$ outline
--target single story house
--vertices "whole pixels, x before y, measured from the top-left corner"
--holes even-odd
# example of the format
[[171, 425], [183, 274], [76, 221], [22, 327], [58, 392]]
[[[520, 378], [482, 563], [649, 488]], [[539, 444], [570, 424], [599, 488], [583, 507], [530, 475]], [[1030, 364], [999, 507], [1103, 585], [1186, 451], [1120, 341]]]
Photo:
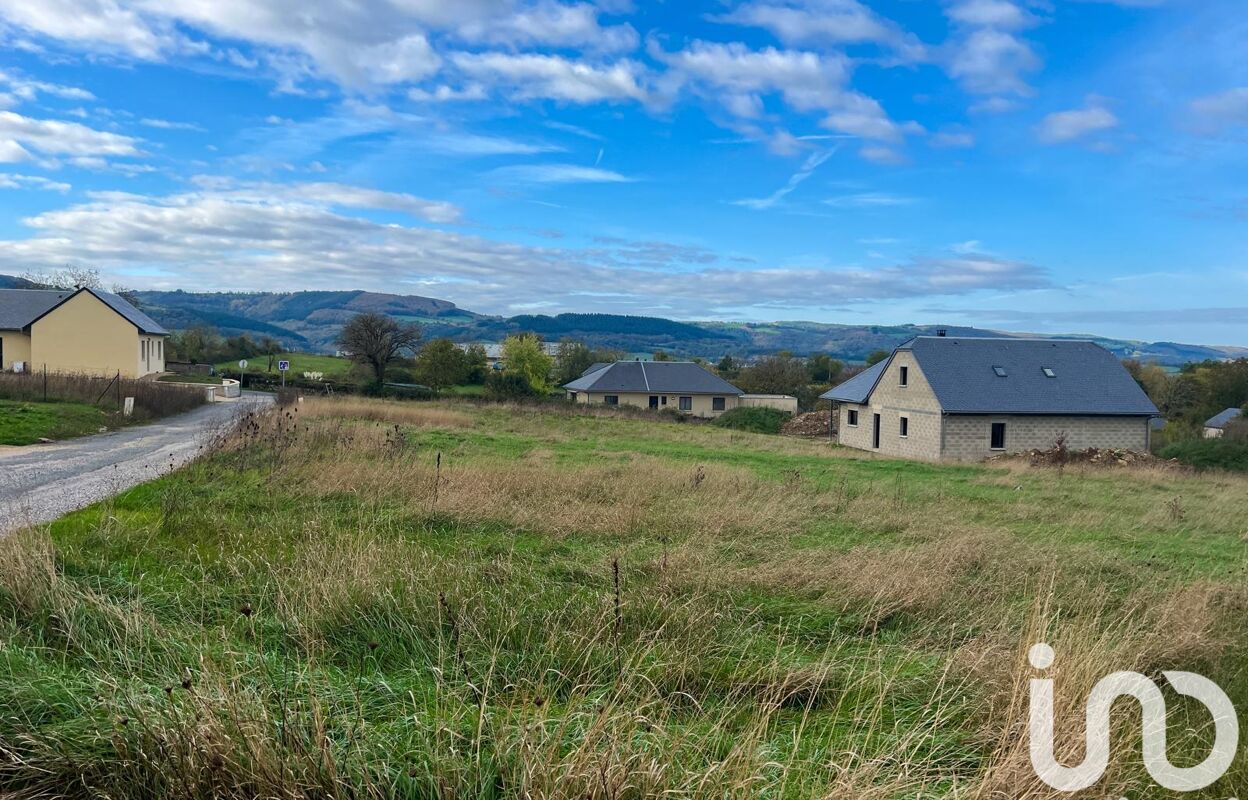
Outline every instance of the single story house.
[[0, 369], [7, 371], [41, 371], [111, 376], [120, 373], [122, 377], [135, 378], [162, 372], [165, 368], [165, 341], [169, 332], [119, 295], [95, 289], [65, 290], [0, 289]]
[[1233, 420], [1238, 418], [1242, 415], [1242, 410], [1238, 408], [1228, 408], [1206, 421], [1203, 427], [1203, 433], [1205, 438], [1218, 438], [1222, 437], [1228, 424]]
[[744, 392], [696, 363], [667, 361], [620, 361], [606, 364], [595, 364], [580, 377], [564, 386], [569, 399], [579, 403], [599, 403], [609, 405], [625, 405], [656, 410], [670, 409], [697, 417], [712, 418], [738, 406]]
[[821, 395], [836, 404], [841, 444], [893, 456], [927, 460], [978, 460], [993, 454], [1052, 448], [1061, 436], [1069, 449], [1112, 448], [1148, 451], [1152, 420], [1159, 412], [1114, 354], [1091, 342], [1075, 340], [919, 336], [899, 346], [889, 357]]

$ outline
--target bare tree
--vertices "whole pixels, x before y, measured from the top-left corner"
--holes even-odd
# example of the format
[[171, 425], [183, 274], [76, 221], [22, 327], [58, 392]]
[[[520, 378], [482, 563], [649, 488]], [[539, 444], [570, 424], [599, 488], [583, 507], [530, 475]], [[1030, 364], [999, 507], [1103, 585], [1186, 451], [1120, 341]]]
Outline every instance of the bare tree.
[[386, 369], [404, 353], [411, 353], [422, 336], [421, 328], [414, 324], [402, 324], [387, 316], [375, 313], [364, 313], [355, 317], [344, 327], [337, 340], [338, 345], [351, 359], [372, 368], [377, 385], [383, 383]]
[[67, 265], [62, 269], [45, 272], [29, 271], [23, 274], [22, 278], [40, 288], [66, 290], [75, 290], [85, 288], [102, 289], [103, 285], [99, 271], [93, 268]]

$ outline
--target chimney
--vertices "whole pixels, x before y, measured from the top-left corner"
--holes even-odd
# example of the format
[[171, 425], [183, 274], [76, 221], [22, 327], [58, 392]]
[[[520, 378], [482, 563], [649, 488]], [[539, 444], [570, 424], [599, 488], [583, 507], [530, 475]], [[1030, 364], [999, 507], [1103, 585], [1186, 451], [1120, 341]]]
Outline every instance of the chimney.
[[941, 328], [936, 330], [936, 335], [939, 337], [947, 337], [947, 329]]

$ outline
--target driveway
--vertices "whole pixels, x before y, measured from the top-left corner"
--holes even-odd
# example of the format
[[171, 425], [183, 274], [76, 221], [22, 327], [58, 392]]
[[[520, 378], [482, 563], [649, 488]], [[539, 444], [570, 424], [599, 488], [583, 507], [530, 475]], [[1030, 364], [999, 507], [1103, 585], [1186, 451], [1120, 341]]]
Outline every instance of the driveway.
[[270, 395], [247, 393], [239, 400], [209, 404], [194, 411], [141, 426], [52, 444], [0, 449], [0, 536], [30, 524], [47, 522], [153, 478], [196, 457], [215, 432], [239, 415], [272, 404]]

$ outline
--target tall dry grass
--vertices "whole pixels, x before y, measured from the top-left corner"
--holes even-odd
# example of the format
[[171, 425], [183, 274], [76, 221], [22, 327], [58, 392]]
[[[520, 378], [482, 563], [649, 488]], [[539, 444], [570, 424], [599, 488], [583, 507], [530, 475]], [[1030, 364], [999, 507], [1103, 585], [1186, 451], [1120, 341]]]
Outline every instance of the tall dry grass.
[[135, 397], [135, 412], [138, 417], [153, 419], [190, 411], [206, 402], [205, 393], [199, 388], [167, 384], [148, 380], [123, 379], [118, 380], [78, 374], [56, 373], [0, 373], [0, 398], [33, 402], [45, 400], [97, 404], [105, 407], [118, 408], [118, 398]]

